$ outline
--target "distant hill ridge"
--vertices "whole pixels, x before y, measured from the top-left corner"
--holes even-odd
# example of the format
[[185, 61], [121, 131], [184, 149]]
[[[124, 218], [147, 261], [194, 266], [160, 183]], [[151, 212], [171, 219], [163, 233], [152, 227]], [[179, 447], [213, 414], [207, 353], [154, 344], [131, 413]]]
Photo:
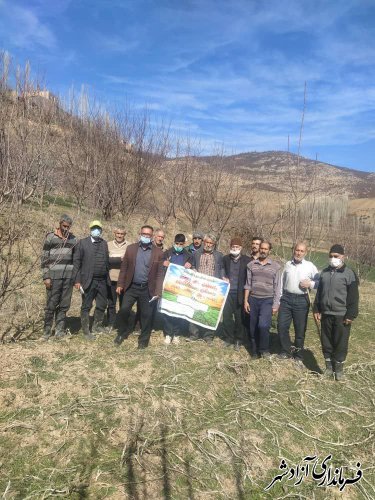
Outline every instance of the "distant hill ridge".
[[[256, 183], [262, 190], [285, 192], [288, 188], [288, 182], [289, 174], [296, 175], [308, 184], [316, 173], [317, 182], [321, 185], [328, 194], [346, 194], [351, 198], [375, 198], [375, 173], [351, 169], [313, 160], [284, 151], [266, 151], [264, 152], [248, 152], [226, 156], [220, 159], [229, 170], [235, 168], [239, 171], [244, 178]], [[196, 159], [207, 164], [215, 164], [215, 156], [203, 156]]]

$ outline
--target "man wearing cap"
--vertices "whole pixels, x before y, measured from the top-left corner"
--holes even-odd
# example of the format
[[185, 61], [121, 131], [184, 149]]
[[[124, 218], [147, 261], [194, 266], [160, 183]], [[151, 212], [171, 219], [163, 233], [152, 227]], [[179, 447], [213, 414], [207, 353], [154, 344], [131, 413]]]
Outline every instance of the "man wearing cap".
[[230, 290], [223, 311], [223, 327], [226, 347], [234, 346], [235, 350], [239, 350], [241, 345], [243, 345], [245, 340], [244, 337], [245, 330], [244, 319], [245, 313], [243, 308], [244, 296], [244, 287], [246, 283], [247, 271], [247, 265], [252, 259], [248, 256], [242, 254], [242, 240], [238, 237], [233, 237], [230, 242], [230, 247], [229, 254], [224, 256], [223, 259], [225, 274], [230, 283]]
[[108, 298], [108, 325], [113, 328], [116, 316], [116, 307], [117, 299], [119, 299], [119, 304], [121, 308], [123, 298], [123, 294], [117, 295], [116, 291], [120, 268], [128, 243], [125, 239], [126, 233], [125, 229], [122, 227], [117, 227], [114, 231], [114, 240], [108, 242], [109, 262], [110, 267], [109, 272], [111, 283], [111, 292]]
[[[141, 330], [138, 340], [138, 348], [143, 349], [148, 346], [152, 328], [153, 311], [156, 304], [155, 298], [160, 297], [162, 292], [163, 275], [163, 250], [152, 243], [153, 233], [153, 226], [145, 225], [141, 227], [139, 238], [139, 242], [129, 245], [126, 250], [124, 258], [122, 261], [118, 281], [117, 294], [124, 292], [124, 297], [122, 306], [119, 312], [119, 319], [127, 328], [130, 314], [133, 306], [137, 301], [140, 314]], [[115, 345], [120, 345], [125, 338], [125, 334], [119, 332], [115, 340]]]
[[65, 328], [66, 314], [70, 307], [72, 292], [73, 251], [77, 243], [76, 237], [70, 232], [73, 221], [69, 215], [64, 214], [60, 217], [59, 226], [53, 231], [46, 234], [41, 259], [41, 266], [43, 275], [43, 279], [47, 294], [47, 301], [45, 310], [44, 329], [44, 340], [48, 340], [52, 334], [53, 321], [55, 317], [55, 338], [58, 339], [65, 336]]
[[324, 375], [331, 377], [335, 374], [335, 379], [339, 381], [344, 378], [343, 369], [347, 354], [350, 331], [352, 322], [358, 315], [359, 294], [358, 287], [358, 279], [355, 273], [344, 264], [345, 256], [343, 245], [336, 244], [331, 247], [329, 254], [329, 266], [322, 271], [313, 308], [315, 320], [321, 322], [321, 342], [326, 368]]
[[[278, 315], [278, 332], [281, 348], [280, 359], [286, 359], [293, 358], [300, 367], [303, 367], [303, 352], [310, 302], [309, 290], [317, 288], [319, 281], [319, 274], [317, 268], [312, 262], [305, 260], [307, 249], [307, 245], [303, 242], [297, 242], [294, 246], [292, 259], [285, 264], [281, 280], [282, 282], [282, 293]], [[295, 338], [294, 345], [292, 345], [289, 331], [292, 321], [294, 326]]]
[[198, 250], [201, 248], [203, 239], [203, 233], [199, 231], [195, 231], [193, 234], [193, 241], [190, 245], [186, 247], [186, 250], [192, 255]]
[[[89, 224], [90, 236], [80, 240], [76, 248], [73, 261], [74, 265], [73, 274], [74, 285], [76, 289], [80, 290], [82, 295], [81, 318], [81, 322], [82, 330], [87, 340], [95, 340], [95, 333], [100, 333], [104, 332], [103, 323], [104, 314], [107, 304], [111, 283], [109, 276], [109, 255], [107, 242], [101, 237], [102, 233], [102, 225], [100, 221], [94, 220]], [[92, 333], [90, 332], [89, 323], [89, 312], [95, 299], [96, 305], [94, 315], [94, 321]]]

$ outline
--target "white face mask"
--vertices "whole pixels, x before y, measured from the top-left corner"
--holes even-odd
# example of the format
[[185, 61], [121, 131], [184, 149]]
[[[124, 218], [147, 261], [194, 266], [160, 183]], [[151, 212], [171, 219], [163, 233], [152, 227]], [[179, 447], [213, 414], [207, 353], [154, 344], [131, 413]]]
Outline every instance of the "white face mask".
[[101, 235], [101, 229], [97, 228], [95, 228], [90, 231], [91, 236], [95, 239], [95, 238], [99, 238]]
[[329, 259], [329, 262], [330, 266], [336, 268], [343, 264], [341, 259], [336, 257], [333, 257]]
[[230, 250], [230, 254], [234, 256], [235, 257], [239, 256], [241, 252], [241, 250]]

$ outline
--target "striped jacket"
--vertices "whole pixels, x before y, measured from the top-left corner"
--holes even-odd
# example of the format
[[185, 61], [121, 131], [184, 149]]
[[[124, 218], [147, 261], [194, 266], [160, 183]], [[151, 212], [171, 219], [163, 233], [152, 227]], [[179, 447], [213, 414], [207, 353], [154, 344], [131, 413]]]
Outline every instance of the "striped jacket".
[[65, 240], [54, 232], [49, 232], [46, 236], [43, 247], [41, 259], [41, 266], [43, 277], [43, 279], [55, 279], [70, 278], [72, 277], [73, 263], [73, 250], [77, 243], [77, 239], [73, 234], [69, 234], [68, 238]]

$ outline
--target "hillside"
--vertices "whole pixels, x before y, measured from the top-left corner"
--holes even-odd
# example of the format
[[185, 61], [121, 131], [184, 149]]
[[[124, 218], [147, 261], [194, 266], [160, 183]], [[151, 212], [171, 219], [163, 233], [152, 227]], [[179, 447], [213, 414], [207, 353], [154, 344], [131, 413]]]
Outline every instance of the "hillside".
[[[287, 191], [289, 186], [289, 174], [295, 175], [298, 170], [301, 181], [307, 183], [312, 182], [315, 175], [317, 182], [327, 193], [338, 194], [345, 194], [352, 198], [375, 198], [375, 174], [333, 165], [305, 158], [283, 151], [266, 151], [264, 152], [249, 152], [236, 155], [226, 156], [221, 159], [229, 170], [236, 168], [241, 172], [244, 178], [255, 182], [260, 189], [283, 193]], [[210, 165], [215, 165], [215, 157], [205, 156], [196, 159]]]

